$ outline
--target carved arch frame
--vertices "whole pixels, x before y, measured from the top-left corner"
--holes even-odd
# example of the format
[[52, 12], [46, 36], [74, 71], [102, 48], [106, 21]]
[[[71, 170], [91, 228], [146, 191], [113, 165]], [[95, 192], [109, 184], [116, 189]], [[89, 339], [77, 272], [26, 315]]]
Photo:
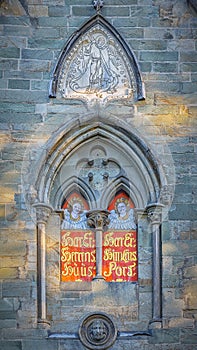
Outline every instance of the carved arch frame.
[[139, 101], [145, 99], [145, 90], [140, 71], [139, 66], [134, 54], [129, 46], [114, 27], [98, 12], [83, 25], [80, 29], [73, 33], [67, 42], [61, 53], [53, 72], [53, 77], [50, 84], [49, 93], [49, 97], [56, 98], [57, 94], [58, 86], [61, 76], [61, 72], [63, 64], [66, 60], [71, 50], [75, 45], [78, 40], [82, 37], [82, 35], [87, 33], [93, 28], [97, 26], [105, 30], [111, 34], [115, 39], [122, 49], [124, 53], [125, 57], [127, 57], [129, 65], [133, 70], [136, 87], [136, 95], [134, 99]]
[[[75, 177], [70, 178], [58, 187], [55, 193], [52, 193], [52, 188], [56, 177], [61, 166], [78, 147], [84, 142], [90, 141], [96, 138], [100, 137], [120, 147], [120, 140], [122, 141], [121, 148], [124, 144], [126, 154], [130, 151], [130, 158], [137, 162], [140, 170], [143, 174], [142, 178], [145, 192], [141, 193], [135, 185], [122, 175], [114, 181], [113, 186], [108, 188], [100, 201], [99, 206], [104, 207], [115, 189], [124, 189], [128, 194], [132, 194], [138, 217], [146, 215], [150, 221], [152, 229], [153, 245], [153, 309], [152, 318], [153, 322], [157, 321], [161, 322], [162, 312], [161, 285], [161, 234], [162, 212], [163, 205], [159, 201], [159, 192], [163, 186], [168, 185], [164, 171], [148, 145], [144, 141], [137, 132], [129, 131], [126, 123], [120, 122], [109, 116], [108, 123], [101, 117], [89, 115], [84, 118], [84, 123], [78, 128], [77, 118], [62, 126], [52, 137], [46, 146], [46, 151], [40, 159], [38, 165], [36, 176], [35, 171], [31, 175], [31, 185], [37, 190], [38, 194], [37, 203], [34, 204], [37, 215], [38, 239], [38, 319], [40, 323], [47, 323], [46, 302], [46, 289], [45, 274], [46, 272], [44, 267], [46, 263], [45, 232], [47, 220], [50, 214], [54, 210], [58, 210], [62, 202], [65, 191], [71, 191], [75, 188], [75, 184], [80, 187], [82, 193], [87, 193], [89, 200], [91, 209], [96, 209], [96, 199], [93, 193], [84, 182]], [[71, 134], [76, 136], [71, 138]]]

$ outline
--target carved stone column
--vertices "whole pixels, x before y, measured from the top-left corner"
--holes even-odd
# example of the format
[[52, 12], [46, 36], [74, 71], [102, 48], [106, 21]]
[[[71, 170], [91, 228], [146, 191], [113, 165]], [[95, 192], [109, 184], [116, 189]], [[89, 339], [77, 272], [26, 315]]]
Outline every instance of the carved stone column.
[[46, 305], [46, 224], [52, 211], [52, 207], [43, 203], [37, 203], [33, 206], [36, 210], [37, 230], [37, 297], [38, 323], [43, 324], [48, 324], [47, 318]]
[[95, 229], [96, 235], [96, 275], [95, 279], [105, 279], [102, 275], [102, 251], [103, 235], [104, 227], [109, 224], [109, 218], [108, 220], [109, 211], [105, 210], [92, 210], [94, 211], [89, 211], [86, 215], [88, 219], [88, 225], [93, 228]]
[[161, 231], [162, 215], [162, 211], [163, 205], [158, 203], [155, 203], [150, 205], [145, 209], [147, 210], [148, 218], [150, 221], [152, 228], [153, 255], [153, 321], [161, 321], [162, 314], [162, 310], [161, 287]]

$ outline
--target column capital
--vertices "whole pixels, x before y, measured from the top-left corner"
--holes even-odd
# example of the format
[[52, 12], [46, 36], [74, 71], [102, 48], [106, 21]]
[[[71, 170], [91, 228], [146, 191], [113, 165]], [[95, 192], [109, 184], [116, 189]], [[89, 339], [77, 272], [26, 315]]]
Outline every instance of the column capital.
[[162, 210], [164, 207], [164, 205], [160, 203], [150, 203], [146, 208], [146, 210], [148, 218], [152, 225], [158, 224], [157, 225], [161, 224], [162, 220]]
[[36, 216], [37, 224], [44, 223], [42, 224], [46, 224], [49, 218], [49, 217], [53, 210], [52, 206], [49, 205], [44, 203], [37, 203], [32, 206], [36, 209]]
[[88, 214], [86, 214], [88, 221], [88, 225], [93, 228], [103, 230], [103, 228], [109, 224], [109, 221], [108, 216], [110, 212], [107, 210], [93, 210], [86, 213]]

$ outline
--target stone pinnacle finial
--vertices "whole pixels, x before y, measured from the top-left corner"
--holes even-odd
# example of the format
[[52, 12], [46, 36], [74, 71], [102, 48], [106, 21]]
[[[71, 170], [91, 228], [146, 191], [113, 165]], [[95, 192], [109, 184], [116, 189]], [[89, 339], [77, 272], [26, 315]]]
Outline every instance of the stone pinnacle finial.
[[103, 0], [93, 0], [93, 4], [95, 9], [96, 9], [96, 10], [98, 13], [103, 6], [104, 2]]

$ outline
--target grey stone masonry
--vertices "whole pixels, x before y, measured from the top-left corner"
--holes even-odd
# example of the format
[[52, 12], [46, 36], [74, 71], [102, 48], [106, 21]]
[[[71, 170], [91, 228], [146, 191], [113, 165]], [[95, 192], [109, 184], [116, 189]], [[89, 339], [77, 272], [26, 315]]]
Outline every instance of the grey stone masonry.
[[[0, 350], [84, 350], [83, 346], [76, 335], [81, 321], [88, 313], [101, 311], [111, 315], [120, 332], [140, 332], [149, 329], [151, 336], [138, 335], [125, 339], [118, 337], [111, 350], [195, 350], [197, 346], [197, 66], [197, 12], [194, 0], [171, 1], [165, 0], [105, 0], [101, 13], [108, 22], [113, 25], [129, 46], [138, 63], [146, 91], [146, 100], [132, 103], [128, 100], [115, 100], [104, 105], [90, 104], [81, 100], [49, 98], [49, 88], [58, 59], [70, 37], [96, 13], [91, 0], [1, 0], [0, 5], [0, 257]], [[150, 152], [154, 154], [159, 169], [163, 168], [170, 190], [171, 201], [164, 213], [161, 229], [161, 294], [162, 302], [161, 319], [152, 320], [153, 298], [152, 258], [152, 231], [144, 216], [144, 208], [137, 208], [143, 211], [138, 223], [139, 245], [138, 283], [74, 282], [60, 283], [59, 241], [60, 233], [60, 218], [54, 211], [46, 230], [46, 275], [39, 279], [37, 273], [37, 251], [43, 251], [43, 247], [37, 247], [37, 226], [35, 210], [28, 206], [27, 197], [38, 202], [40, 194], [27, 181], [30, 172], [34, 180], [38, 179], [46, 190], [50, 192], [49, 179], [37, 177], [40, 163], [45, 164], [47, 154], [53, 159], [53, 142], [60, 143], [66, 129], [68, 141], [77, 138], [83, 126], [89, 126], [93, 119], [108, 126], [113, 122], [119, 133], [124, 128], [129, 132], [139, 136], [146, 148], [147, 160]], [[46, 309], [47, 319], [39, 324], [37, 284], [46, 277]], [[54, 332], [68, 332], [76, 337], [64, 339], [48, 339], [48, 330]], [[78, 147], [76, 143], [76, 162], [79, 161]], [[147, 193], [150, 185], [147, 179]]]

